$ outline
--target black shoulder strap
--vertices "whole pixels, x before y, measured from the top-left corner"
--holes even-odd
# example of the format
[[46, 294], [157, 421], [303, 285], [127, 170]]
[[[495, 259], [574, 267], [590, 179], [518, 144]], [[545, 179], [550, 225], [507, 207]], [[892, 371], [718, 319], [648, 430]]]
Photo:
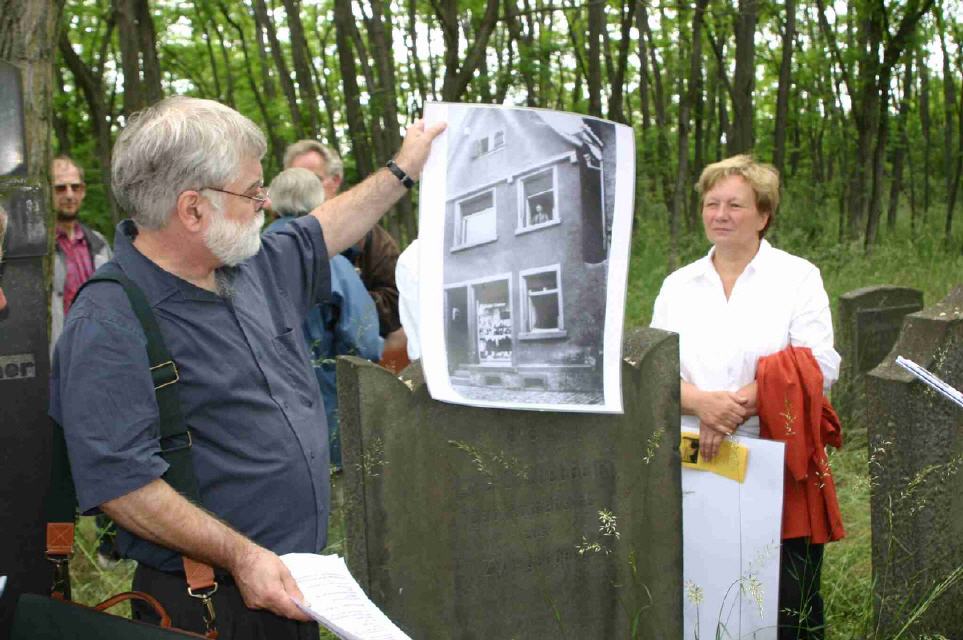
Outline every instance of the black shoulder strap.
[[[179, 379], [178, 370], [166, 347], [155, 317], [142, 291], [113, 263], [106, 263], [81, 288], [95, 282], [111, 281], [119, 284], [124, 290], [146, 337], [149, 364], [159, 411], [159, 431], [162, 456], [169, 466], [163, 477], [176, 490], [196, 504], [200, 504], [200, 495], [191, 460], [191, 435], [184, 423], [176, 384]], [[51, 487], [46, 506], [48, 522], [73, 522], [76, 508], [76, 494], [71, 475], [62, 428], [58, 424], [54, 431], [52, 452]]]
[[[121, 285], [145, 334], [149, 366], [159, 411], [159, 429], [161, 454], [169, 466], [163, 477], [174, 489], [196, 504], [200, 505], [200, 494], [191, 459], [191, 435], [184, 422], [176, 383], [180, 380], [178, 370], [165, 344], [155, 317], [146, 298], [140, 288], [123, 273], [116, 263], [107, 262], [80, 289], [94, 282], [110, 281]], [[56, 565], [52, 594], [69, 598], [68, 558], [72, 551], [76, 505], [76, 497], [62, 428], [58, 425], [54, 432], [51, 494], [48, 500], [47, 555]], [[199, 599], [209, 639], [217, 637], [212, 597], [218, 588], [212, 567], [182, 555], [189, 595]]]
[[190, 449], [192, 445], [190, 432], [184, 423], [177, 385], [179, 374], [177, 367], [166, 346], [155, 317], [147, 300], [140, 288], [123, 273], [116, 263], [110, 262], [96, 272], [84, 285], [95, 282], [110, 281], [121, 285], [145, 334], [148, 359], [159, 411], [159, 427], [161, 454], [170, 467], [163, 477], [172, 487], [197, 504], [200, 503], [199, 491], [192, 465]]

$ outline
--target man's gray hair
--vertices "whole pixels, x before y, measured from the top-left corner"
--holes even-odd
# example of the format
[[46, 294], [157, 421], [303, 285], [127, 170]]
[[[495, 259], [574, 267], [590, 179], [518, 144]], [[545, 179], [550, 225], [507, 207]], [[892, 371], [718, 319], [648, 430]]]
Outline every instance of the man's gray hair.
[[274, 210], [282, 216], [299, 216], [307, 213], [324, 202], [325, 196], [323, 185], [314, 173], [304, 168], [289, 168], [278, 174], [272, 181], [268, 189], [269, 196]]
[[175, 95], [132, 115], [114, 145], [112, 164], [112, 187], [117, 201], [138, 226], [145, 229], [160, 229], [166, 225], [180, 195], [185, 190], [207, 187], [221, 187], [238, 178], [242, 163], [251, 159], [260, 160], [268, 149], [264, 135], [253, 122], [233, 109], [214, 101]]
[[304, 139], [296, 142], [288, 146], [285, 152], [283, 160], [283, 164], [285, 168], [290, 167], [294, 159], [302, 155], [313, 152], [318, 153], [325, 161], [327, 174], [330, 176], [337, 176], [343, 178], [343, 163], [341, 158], [337, 152], [315, 140]]

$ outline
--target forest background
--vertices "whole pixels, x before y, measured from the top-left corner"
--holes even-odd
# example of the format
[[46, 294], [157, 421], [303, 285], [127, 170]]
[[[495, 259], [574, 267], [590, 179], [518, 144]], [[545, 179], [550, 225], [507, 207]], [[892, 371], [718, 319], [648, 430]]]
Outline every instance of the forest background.
[[[783, 203], [768, 238], [776, 245], [819, 265], [835, 309], [840, 293], [882, 282], [920, 288], [931, 305], [963, 280], [963, 235], [955, 218], [963, 205], [960, 187], [963, 162], [963, 4], [960, 0], [689, 0], [387, 0], [0, 0], [4, 15], [46, 4], [53, 8], [30, 48], [46, 49], [53, 67], [51, 127], [54, 151], [73, 155], [87, 170], [88, 195], [82, 215], [110, 237], [122, 213], [112, 199], [108, 177], [112, 142], [130, 114], [165, 95], [186, 94], [220, 100], [252, 118], [267, 134], [266, 178], [279, 172], [284, 146], [300, 138], [317, 138], [339, 150], [345, 160], [346, 182], [352, 185], [382, 165], [398, 149], [403, 130], [433, 100], [543, 107], [603, 117], [633, 126], [637, 144], [635, 220], [627, 313], [628, 326], [647, 324], [660, 282], [669, 271], [706, 253], [694, 183], [705, 164], [743, 151], [776, 165], [783, 177]], [[833, 458], [849, 536], [829, 549], [824, 577], [831, 639], [873, 636], [866, 435], [856, 416], [850, 416], [847, 447]], [[417, 234], [417, 201], [407, 197], [383, 221], [404, 246]], [[88, 600], [95, 600], [111, 574], [91, 562]], [[11, 27], [0, 18], [0, 36]]]

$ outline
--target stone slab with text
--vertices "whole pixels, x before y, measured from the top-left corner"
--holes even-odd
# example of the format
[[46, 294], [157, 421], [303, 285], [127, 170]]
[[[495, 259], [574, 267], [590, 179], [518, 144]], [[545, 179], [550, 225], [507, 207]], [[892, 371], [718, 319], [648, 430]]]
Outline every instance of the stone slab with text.
[[[868, 427], [871, 482], [871, 510], [875, 601], [881, 637], [893, 637], [910, 618], [910, 613], [937, 594], [909, 633], [941, 634], [948, 638], [963, 638], [963, 507], [963, 411], [894, 363], [897, 355], [911, 359], [959, 389], [963, 384], [963, 285], [940, 302], [908, 316], [893, 351], [865, 377], [864, 413]], [[948, 580], [949, 589], [938, 586]]]
[[[412, 638], [499, 639], [569, 637], [585, 640], [621, 637], [676, 638], [682, 635], [682, 570], [680, 469], [678, 450], [679, 367], [677, 335], [643, 328], [626, 337], [623, 366], [624, 415], [535, 412], [462, 406], [431, 400], [417, 364], [409, 368], [400, 379], [367, 362], [351, 358], [338, 359], [340, 413], [344, 447], [346, 531], [349, 569], [373, 600]], [[637, 637], [629, 630], [637, 623]]]

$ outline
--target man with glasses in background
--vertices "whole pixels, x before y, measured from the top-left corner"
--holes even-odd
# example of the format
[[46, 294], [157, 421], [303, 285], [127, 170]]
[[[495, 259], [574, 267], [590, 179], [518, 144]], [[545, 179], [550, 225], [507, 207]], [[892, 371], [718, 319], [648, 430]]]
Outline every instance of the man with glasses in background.
[[63, 329], [64, 319], [73, 302], [77, 292], [97, 268], [108, 261], [112, 254], [109, 244], [102, 235], [81, 223], [78, 219], [80, 209], [86, 194], [83, 169], [72, 159], [64, 154], [53, 159], [51, 167], [52, 200], [56, 216], [56, 234], [53, 282], [51, 304], [51, 323], [50, 352], [52, 356], [54, 347]]

